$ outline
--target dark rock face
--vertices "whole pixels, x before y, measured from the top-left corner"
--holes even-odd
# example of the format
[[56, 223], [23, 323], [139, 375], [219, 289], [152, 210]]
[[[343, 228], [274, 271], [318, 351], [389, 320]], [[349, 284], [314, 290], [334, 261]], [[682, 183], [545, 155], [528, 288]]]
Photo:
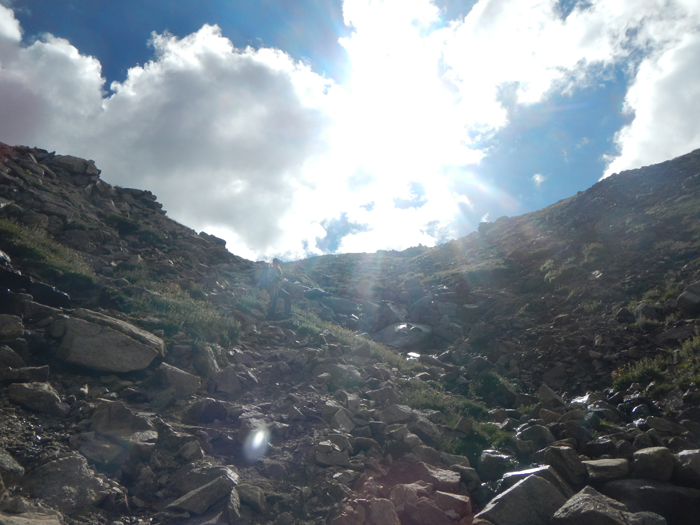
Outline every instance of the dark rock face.
[[0, 147], [0, 232], [35, 231], [71, 262], [60, 267], [49, 257], [37, 262], [13, 234], [0, 235], [0, 485], [0, 523], [244, 523], [364, 525], [431, 524], [512, 523], [692, 523], [697, 518], [700, 482], [700, 390], [688, 379], [665, 384], [672, 372], [686, 368], [696, 349], [700, 268], [697, 264], [700, 151], [667, 163], [617, 175], [539, 212], [480, 225], [479, 232], [439, 247], [324, 257], [284, 265], [286, 285], [295, 305], [290, 318], [266, 319], [267, 294], [254, 287], [256, 265], [227, 252], [223, 240], [170, 221], [151, 192], [113, 187], [101, 180], [94, 162], [35, 149]]

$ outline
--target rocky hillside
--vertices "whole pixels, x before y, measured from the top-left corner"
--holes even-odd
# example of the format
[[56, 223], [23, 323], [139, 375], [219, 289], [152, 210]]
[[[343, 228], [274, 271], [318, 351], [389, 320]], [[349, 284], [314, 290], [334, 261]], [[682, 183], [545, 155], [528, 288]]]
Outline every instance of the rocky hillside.
[[101, 180], [94, 162], [33, 148], [0, 146], [0, 525], [121, 524], [420, 524], [692, 524], [700, 511], [700, 337], [700, 151], [657, 165], [616, 175], [571, 198], [534, 213], [483, 224], [476, 233], [436, 248], [320, 257], [285, 265], [286, 288], [294, 298], [292, 318], [266, 318], [267, 294], [253, 285], [260, 265], [228, 253], [223, 240], [170, 221], [151, 192], [113, 187]]

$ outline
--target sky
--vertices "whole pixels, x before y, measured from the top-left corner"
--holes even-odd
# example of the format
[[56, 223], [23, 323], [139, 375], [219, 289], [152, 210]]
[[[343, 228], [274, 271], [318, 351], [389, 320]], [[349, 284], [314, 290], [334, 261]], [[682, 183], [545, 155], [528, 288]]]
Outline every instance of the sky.
[[245, 0], [0, 0], [0, 143], [31, 146], [94, 160], [107, 183], [153, 191], [174, 221], [225, 239], [230, 251], [245, 258], [294, 260], [329, 253], [370, 252], [440, 244], [473, 232], [480, 223], [534, 211], [586, 189], [610, 174], [671, 159], [700, 147], [700, 1], [691, 0]]

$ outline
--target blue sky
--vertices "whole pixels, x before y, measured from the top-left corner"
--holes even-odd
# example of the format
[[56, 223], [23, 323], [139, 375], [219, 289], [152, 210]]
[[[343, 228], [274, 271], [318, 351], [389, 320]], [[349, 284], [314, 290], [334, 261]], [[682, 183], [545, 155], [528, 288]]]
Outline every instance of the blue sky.
[[617, 0], [333, 0], [284, 1], [162, 0], [0, 0], [0, 142], [36, 146], [94, 159], [109, 183], [152, 190], [175, 220], [227, 239], [229, 250], [248, 258], [299, 258], [322, 253], [374, 251], [440, 243], [470, 233], [482, 222], [535, 210], [586, 189], [610, 173], [669, 159], [700, 146], [700, 4], [690, 0], [650, 0], [640, 3]]

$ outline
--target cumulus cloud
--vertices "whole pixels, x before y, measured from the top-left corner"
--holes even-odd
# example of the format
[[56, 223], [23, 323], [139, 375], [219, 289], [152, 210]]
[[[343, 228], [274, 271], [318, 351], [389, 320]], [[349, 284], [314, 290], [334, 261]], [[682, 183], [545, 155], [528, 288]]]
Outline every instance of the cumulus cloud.
[[[698, 58], [700, 54], [700, 8], [691, 0], [649, 0], [642, 8], [625, 0], [580, 1], [566, 14], [555, 0], [479, 0], [467, 15], [451, 21], [429, 0], [344, 0], [344, 18], [354, 32], [342, 41], [350, 63], [346, 81], [340, 86], [275, 48], [237, 49], [214, 25], [182, 38], [154, 33], [151, 43], [156, 55], [147, 65], [131, 67], [125, 79], [106, 89], [98, 59], [81, 54], [70, 42], [47, 34], [27, 46], [11, 9], [0, 6], [0, 141], [35, 145], [96, 160], [107, 182], [153, 190], [175, 220], [227, 239], [230, 251], [249, 258], [280, 256], [297, 259], [336, 245], [339, 251], [361, 251], [435, 244], [466, 232], [491, 213], [490, 203], [497, 203], [500, 210], [517, 210], [517, 201], [496, 184], [480, 180], [471, 169], [489, 152], [485, 144], [508, 124], [509, 110], [594, 84], [611, 67], [625, 65], [631, 82], [625, 106], [634, 119], [615, 138], [621, 155], [610, 160], [610, 171], [661, 160], [697, 147], [700, 110]], [[540, 186], [545, 178], [537, 173], [531, 181]]]
[[665, 50], [657, 57], [649, 58], [643, 62], [625, 100], [626, 110], [635, 116], [632, 122], [617, 133], [615, 139], [621, 154], [610, 161], [606, 175], [627, 169], [660, 162], [686, 153], [700, 146], [700, 67], [700, 33], [683, 35], [678, 45]]

